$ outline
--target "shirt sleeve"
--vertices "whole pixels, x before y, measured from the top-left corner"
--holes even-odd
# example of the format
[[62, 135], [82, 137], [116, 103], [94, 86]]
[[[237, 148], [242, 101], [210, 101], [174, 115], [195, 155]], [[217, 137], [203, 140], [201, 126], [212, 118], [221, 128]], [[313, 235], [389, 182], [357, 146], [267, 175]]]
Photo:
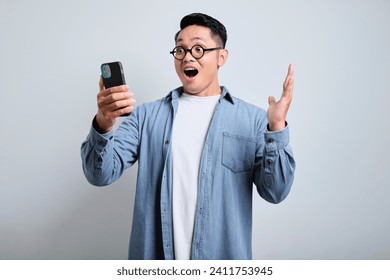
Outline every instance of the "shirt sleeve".
[[91, 125], [89, 133], [86, 139], [81, 146], [81, 157], [84, 174], [89, 183], [96, 186], [106, 186], [119, 179], [125, 169], [129, 167], [137, 160], [138, 132], [136, 128], [134, 115], [129, 117], [129, 118], [123, 121], [119, 128], [115, 131], [111, 130], [109, 133], [101, 134]]
[[260, 140], [263, 143], [257, 151], [256, 160], [255, 182], [259, 195], [270, 203], [279, 203], [285, 199], [290, 191], [294, 178], [295, 164], [292, 149], [289, 143], [289, 127], [288, 123], [283, 130], [275, 131], [268, 131], [266, 128]]

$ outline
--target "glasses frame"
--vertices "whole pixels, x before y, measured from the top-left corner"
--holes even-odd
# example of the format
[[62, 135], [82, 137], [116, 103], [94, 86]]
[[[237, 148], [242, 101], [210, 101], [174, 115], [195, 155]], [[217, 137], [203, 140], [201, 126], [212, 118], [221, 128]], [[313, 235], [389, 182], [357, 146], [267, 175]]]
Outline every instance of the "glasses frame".
[[[224, 49], [221, 47], [209, 48], [205, 48], [200, 45], [195, 45], [188, 49], [187, 49], [181, 46], [177, 46], [169, 53], [172, 54], [174, 58], [181, 61], [182, 59], [183, 61], [188, 52], [196, 59], [199, 59], [203, 57], [207, 51], [211, 51]], [[203, 54], [199, 57], [195, 57], [192, 52], [192, 51], [194, 47], [199, 47], [203, 50]], [[184, 51], [184, 55], [181, 59], [176, 57], [175, 54], [177, 49], [183, 49]]]

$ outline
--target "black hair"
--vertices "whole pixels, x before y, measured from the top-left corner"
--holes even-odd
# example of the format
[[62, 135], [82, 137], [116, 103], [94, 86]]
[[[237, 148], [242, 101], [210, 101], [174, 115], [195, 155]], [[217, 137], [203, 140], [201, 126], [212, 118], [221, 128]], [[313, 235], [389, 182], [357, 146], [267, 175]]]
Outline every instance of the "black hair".
[[219, 40], [223, 48], [225, 48], [226, 43], [227, 39], [227, 32], [225, 26], [217, 20], [210, 16], [205, 14], [199, 13], [192, 13], [182, 18], [181, 22], [180, 23], [180, 30], [176, 33], [175, 38], [174, 37], [176, 43], [179, 34], [183, 29], [189, 26], [193, 25], [197, 25], [206, 27], [210, 29], [211, 31], [212, 36], [217, 37]]

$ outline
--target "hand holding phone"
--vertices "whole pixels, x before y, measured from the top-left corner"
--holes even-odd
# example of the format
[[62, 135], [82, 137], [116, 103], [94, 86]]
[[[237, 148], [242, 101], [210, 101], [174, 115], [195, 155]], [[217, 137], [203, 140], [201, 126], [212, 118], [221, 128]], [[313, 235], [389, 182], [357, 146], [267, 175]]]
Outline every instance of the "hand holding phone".
[[135, 100], [132, 93], [128, 91], [128, 87], [125, 83], [123, 68], [121, 62], [111, 62], [109, 63], [105, 63], [101, 65], [101, 75], [99, 84], [100, 90], [97, 97], [98, 105], [98, 113], [97, 113], [94, 125], [102, 133], [108, 132], [114, 125], [117, 117], [124, 116], [129, 116], [134, 107]]
[[[125, 80], [123, 68], [121, 62], [117, 61], [118, 62], [103, 63], [101, 66], [101, 70], [104, 86], [106, 89], [122, 85], [126, 85]], [[120, 116], [129, 116], [130, 114], [131, 113], [126, 113]]]

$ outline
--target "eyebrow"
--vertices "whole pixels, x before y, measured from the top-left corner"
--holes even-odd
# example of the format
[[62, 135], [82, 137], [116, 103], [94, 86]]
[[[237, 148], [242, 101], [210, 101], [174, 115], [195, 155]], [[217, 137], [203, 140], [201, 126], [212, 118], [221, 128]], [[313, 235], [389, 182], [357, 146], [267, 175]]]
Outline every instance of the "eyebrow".
[[[200, 41], [205, 42], [204, 38], [200, 37], [194, 37], [190, 39], [192, 40], [190, 41]], [[177, 42], [181, 42], [184, 41], [183, 38], [179, 38], [178, 37]]]

